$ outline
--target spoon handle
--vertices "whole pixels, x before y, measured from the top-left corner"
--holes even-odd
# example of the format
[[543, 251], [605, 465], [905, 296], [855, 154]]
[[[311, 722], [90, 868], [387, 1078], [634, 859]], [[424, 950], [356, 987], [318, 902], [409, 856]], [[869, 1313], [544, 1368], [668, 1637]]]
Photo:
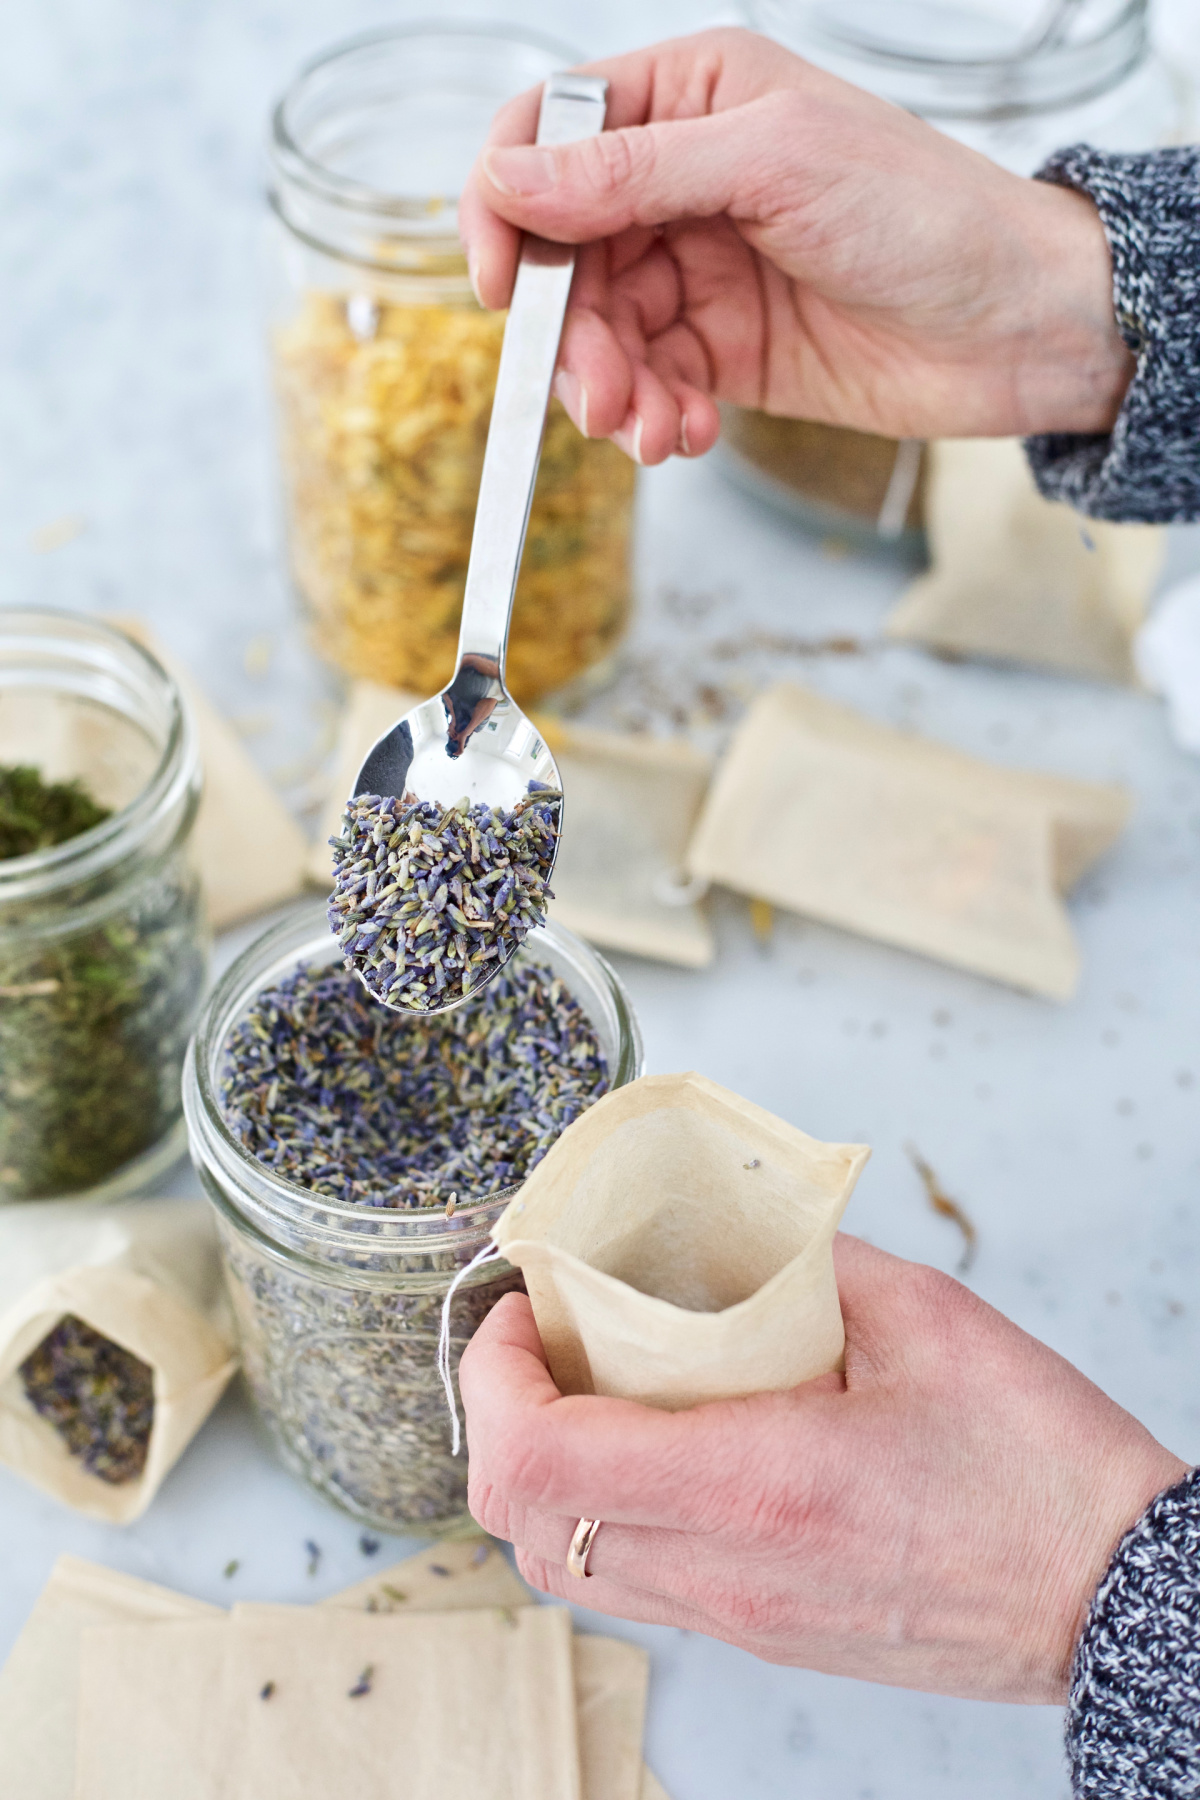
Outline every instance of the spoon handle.
[[[545, 418], [575, 262], [575, 248], [525, 235], [505, 329], [475, 517], [459, 639], [458, 664], [502, 682], [512, 604], [540, 456]], [[607, 83], [598, 78], [563, 73], [551, 76], [544, 85], [536, 142], [540, 147], [568, 143], [600, 133], [604, 123]]]

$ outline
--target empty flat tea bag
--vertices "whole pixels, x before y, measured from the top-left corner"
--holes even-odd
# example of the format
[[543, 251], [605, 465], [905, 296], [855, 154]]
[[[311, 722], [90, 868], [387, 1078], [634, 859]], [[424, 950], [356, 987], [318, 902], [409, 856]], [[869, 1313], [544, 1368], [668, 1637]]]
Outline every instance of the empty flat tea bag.
[[317, 1800], [340, 1793], [362, 1800], [394, 1800], [400, 1770], [406, 1800], [581, 1800], [575, 1709], [570, 1615], [565, 1609], [540, 1606], [380, 1617], [331, 1609], [248, 1606], [233, 1609], [225, 1704], [230, 1746], [222, 1800]]
[[490, 1540], [477, 1538], [445, 1542], [396, 1563], [327, 1598], [321, 1605], [340, 1609], [388, 1613], [396, 1611], [428, 1612], [534, 1604], [533, 1594], [509, 1564], [499, 1546]]
[[57, 1562], [0, 1674], [0, 1793], [24, 1800], [73, 1800], [75, 1772], [77, 1719], [83, 1635], [88, 1627], [127, 1623], [161, 1623], [224, 1618], [218, 1608], [65, 1554]]
[[550, 917], [598, 945], [692, 967], [707, 966], [715, 952], [710, 926], [683, 873], [684, 852], [712, 775], [712, 759], [685, 742], [619, 734], [539, 719], [558, 764], [565, 797], [564, 827], [553, 882]]
[[840, 1366], [845, 1339], [832, 1262], [832, 1243], [840, 1217], [869, 1152], [864, 1146], [823, 1144], [699, 1074], [647, 1076], [602, 1098], [561, 1135], [492, 1229], [504, 1256], [522, 1268], [553, 1376], [561, 1392], [617, 1395], [672, 1410], [709, 1400], [790, 1387]]
[[985, 439], [938, 442], [931, 446], [926, 512], [932, 568], [912, 583], [885, 622], [885, 635], [924, 643], [956, 653], [1041, 666], [1074, 674], [1129, 683], [1136, 682], [1132, 646], [1165, 554], [1165, 530], [1153, 525], [1087, 520], [1063, 503], [1049, 501], [1039, 495], [1019, 440]]
[[0, 1461], [81, 1513], [112, 1523], [127, 1523], [143, 1514], [162, 1481], [216, 1403], [236, 1367], [232, 1325], [222, 1280], [211, 1208], [201, 1200], [139, 1201], [99, 1208], [68, 1201], [0, 1208]]
[[1078, 984], [1080, 957], [1061, 896], [1119, 835], [1131, 805], [1122, 789], [998, 767], [939, 744], [897, 731], [803, 689], [782, 683], [757, 698], [723, 759], [688, 852], [694, 872], [750, 896], [1053, 998], [1067, 999]]
[[641, 1755], [649, 1675], [649, 1655], [635, 1645], [604, 1637], [578, 1634], [574, 1638], [575, 1691], [583, 1800], [641, 1800], [644, 1768]]
[[196, 728], [204, 786], [191, 844], [204, 892], [210, 923], [219, 930], [298, 896], [304, 889], [309, 846], [306, 836], [284, 802], [248, 754], [232, 726], [221, 716], [176, 659], [168, 657], [145, 625], [125, 617], [112, 621], [141, 643], [162, 662], [177, 683], [191, 711]]
[[[573, 1652], [582, 1800], [640, 1800], [643, 1769], [641, 1754], [649, 1670], [646, 1654], [635, 1646], [599, 1636], [575, 1636]], [[533, 1593], [510, 1567], [499, 1546], [490, 1541], [440, 1543], [322, 1602], [322, 1606], [376, 1613], [454, 1611], [488, 1607], [512, 1608], [537, 1604]]]
[[[232, 1793], [230, 1713], [224, 1687], [233, 1631], [226, 1616], [217, 1619], [89, 1628], [82, 1633], [73, 1800], [215, 1800]], [[274, 1795], [269, 1782], [260, 1793]]]

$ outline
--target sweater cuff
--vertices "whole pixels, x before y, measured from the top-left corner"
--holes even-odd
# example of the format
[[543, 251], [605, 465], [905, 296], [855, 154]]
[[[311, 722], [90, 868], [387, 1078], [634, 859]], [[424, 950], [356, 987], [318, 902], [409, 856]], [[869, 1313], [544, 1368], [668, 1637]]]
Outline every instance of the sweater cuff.
[[1026, 448], [1037, 485], [1047, 499], [1064, 501], [1093, 517], [1165, 523], [1200, 519], [1200, 149], [1192, 146], [1140, 154], [1104, 154], [1082, 144], [1055, 153], [1034, 177], [1086, 193], [1097, 206], [1112, 256], [1114, 308], [1122, 337], [1137, 359], [1137, 368], [1111, 435], [1045, 434], [1027, 439]]
[[1067, 1717], [1067, 1748], [1076, 1800], [1183, 1800], [1200, 1795], [1200, 1472], [1199, 1468], [1174, 1487], [1161, 1494], [1124, 1537], [1095, 1596], [1076, 1654]]

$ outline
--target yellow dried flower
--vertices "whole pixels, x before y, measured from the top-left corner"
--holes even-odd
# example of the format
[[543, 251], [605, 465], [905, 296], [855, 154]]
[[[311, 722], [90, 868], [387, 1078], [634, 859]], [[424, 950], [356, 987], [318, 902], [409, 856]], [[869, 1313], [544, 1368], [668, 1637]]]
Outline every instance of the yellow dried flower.
[[[312, 291], [274, 342], [294, 577], [310, 612], [319, 649], [350, 674], [428, 693], [438, 690], [452, 675], [473, 520], [504, 323], [503, 316], [464, 305], [405, 305]], [[514, 610], [507, 678], [516, 699], [526, 702], [565, 684], [608, 653], [623, 632], [629, 609], [629, 538], [634, 469], [611, 443], [582, 439], [556, 401], [551, 407]]]

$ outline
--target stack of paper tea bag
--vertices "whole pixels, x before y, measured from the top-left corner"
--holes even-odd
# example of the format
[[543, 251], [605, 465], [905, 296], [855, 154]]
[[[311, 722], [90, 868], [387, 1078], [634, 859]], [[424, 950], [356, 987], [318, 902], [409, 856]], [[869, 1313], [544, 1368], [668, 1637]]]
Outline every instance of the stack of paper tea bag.
[[495, 1545], [483, 1539], [436, 1546], [314, 1606], [238, 1605], [228, 1612], [67, 1556], [59, 1560], [0, 1676], [0, 1792], [30, 1800], [317, 1800], [344, 1793], [361, 1800], [479, 1800], [667, 1800], [640, 1756], [648, 1678], [646, 1653], [616, 1639], [573, 1635], [566, 1608], [538, 1606]]

